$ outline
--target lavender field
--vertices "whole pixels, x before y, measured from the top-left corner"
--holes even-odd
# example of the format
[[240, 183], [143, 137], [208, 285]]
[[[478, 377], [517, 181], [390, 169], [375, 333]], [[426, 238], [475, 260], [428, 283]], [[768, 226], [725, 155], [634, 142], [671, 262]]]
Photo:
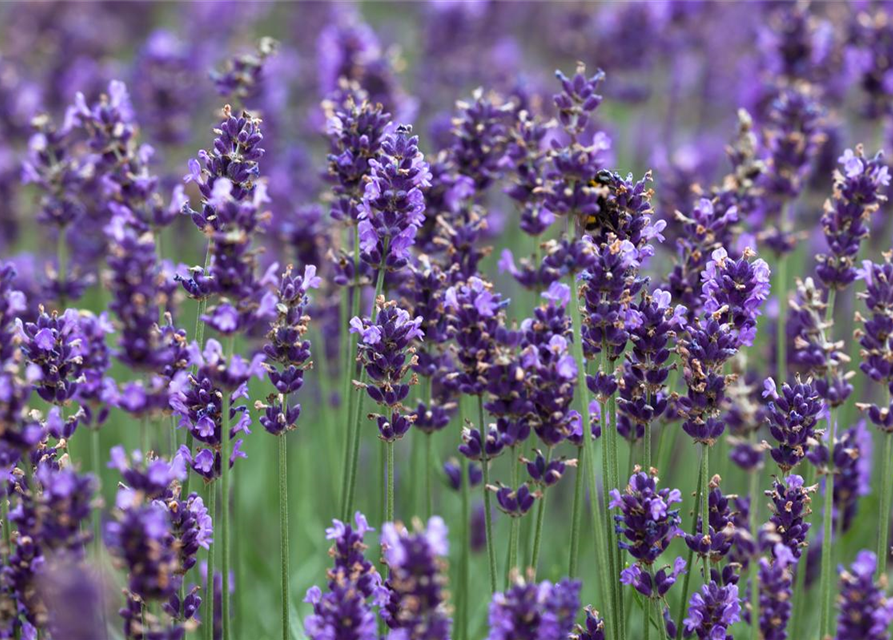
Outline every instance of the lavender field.
[[883, 640], [893, 633], [891, 570], [893, 498], [893, 211], [887, 150], [893, 145], [893, 2], [540, 2], [478, 1], [370, 2], [8, 2], [0, 6], [0, 637], [20, 640]]

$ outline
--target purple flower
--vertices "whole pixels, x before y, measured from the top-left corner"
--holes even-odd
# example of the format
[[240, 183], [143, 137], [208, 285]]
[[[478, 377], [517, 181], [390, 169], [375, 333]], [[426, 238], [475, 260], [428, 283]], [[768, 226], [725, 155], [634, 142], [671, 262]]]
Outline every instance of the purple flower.
[[[893, 332], [893, 265], [888, 257], [881, 264], [865, 261], [860, 276], [865, 282], [864, 300], [868, 311], [868, 317], [863, 319], [863, 326], [858, 335], [861, 348], [860, 353], [861, 359], [860, 370], [872, 380], [888, 387], [893, 385], [893, 348], [890, 337]], [[885, 432], [893, 431], [893, 413], [890, 406], [880, 406], [873, 404], [859, 406], [866, 409], [871, 422]]]
[[576, 625], [573, 633], [569, 636], [570, 640], [605, 640], [605, 624], [598, 611], [588, 606], [585, 609], [586, 618], [583, 625]]
[[785, 474], [795, 467], [806, 457], [810, 448], [818, 444], [815, 429], [818, 419], [825, 409], [824, 405], [811, 381], [804, 383], [797, 382], [792, 386], [784, 383], [780, 396], [771, 389], [768, 415], [770, 432], [779, 445], [771, 449], [770, 454]]
[[792, 611], [792, 584], [793, 570], [796, 566], [796, 560], [786, 546], [776, 543], [772, 559], [761, 558], [759, 562], [759, 608], [760, 618], [759, 623], [761, 636], [767, 640], [785, 640], [788, 636], [786, 628]]
[[363, 210], [359, 215], [359, 224], [358, 228], [362, 259], [375, 268], [386, 268], [392, 272], [408, 264], [409, 249], [414, 243], [416, 233], [424, 221], [425, 201], [422, 190], [430, 186], [431, 172], [418, 147], [418, 138], [411, 135], [413, 128], [401, 125], [382, 139], [380, 156], [369, 161], [370, 175], [363, 196]]
[[833, 197], [825, 206], [821, 221], [829, 253], [817, 256], [816, 274], [826, 288], [845, 289], [856, 279], [857, 271], [855, 264], [861, 244], [869, 234], [871, 218], [888, 199], [885, 192], [890, 182], [890, 174], [883, 153], [879, 152], [872, 158], [866, 158], [860, 144], [854, 151], [848, 148], [838, 160], [843, 167], [843, 172], [835, 171]]
[[565, 579], [555, 584], [545, 581], [538, 584], [518, 581], [503, 593], [494, 594], [489, 611], [489, 619], [490, 631], [487, 640], [566, 640], [573, 627], [574, 621], [580, 606], [580, 582]]
[[[422, 317], [413, 318], [393, 301], [385, 303], [381, 298], [378, 302], [379, 311], [373, 323], [366, 319], [352, 318], [351, 323], [351, 332], [359, 333], [362, 339], [359, 345], [359, 360], [364, 367], [369, 381], [365, 386], [366, 393], [378, 404], [396, 412], [395, 417], [403, 409], [401, 402], [407, 398], [410, 385], [403, 380], [411, 368], [415, 342], [424, 338], [421, 329]], [[393, 418], [386, 422], [389, 426], [387, 440], [392, 441], [402, 436], [409, 427], [408, 418], [398, 416], [399, 420], [406, 421], [405, 428], [399, 428], [393, 434], [389, 431], [398, 424]], [[380, 431], [384, 438], [385, 429]]]
[[877, 559], [874, 553], [867, 551], [861, 551], [848, 571], [840, 567], [840, 581], [839, 612], [837, 624], [837, 637], [841, 640], [880, 640], [887, 637], [887, 630], [893, 619], [893, 602], [885, 597], [883, 587], [875, 583], [873, 578], [877, 564]]
[[712, 581], [703, 587], [701, 592], [695, 592], [690, 599], [687, 618], [683, 622], [687, 635], [694, 635], [701, 640], [731, 640], [731, 636], [727, 632], [728, 628], [740, 619], [741, 608], [736, 585], [729, 585], [722, 588]]
[[527, 483], [523, 483], [515, 490], [501, 484], [495, 485], [488, 485], [487, 489], [495, 493], [499, 509], [512, 518], [522, 517], [532, 508], [536, 499], [542, 497], [540, 492], [532, 492]]
[[390, 572], [385, 583], [388, 598], [380, 613], [395, 638], [427, 638], [431, 640], [448, 640], [451, 632], [451, 622], [447, 612], [443, 559], [448, 553], [447, 529], [442, 519], [436, 516], [430, 519], [426, 527], [410, 532], [400, 524], [384, 523], [381, 537], [384, 561]]
[[328, 571], [328, 590], [325, 594], [316, 586], [309, 588], [304, 601], [313, 605], [313, 614], [304, 620], [305, 631], [312, 640], [326, 640], [332, 638], [343, 638], [347, 640], [373, 640], [377, 637], [376, 620], [369, 604], [381, 605], [387, 596], [380, 577], [372, 563], [365, 558], [364, 535], [371, 531], [363, 515], [357, 511], [355, 516], [356, 528], [334, 519], [332, 527], [326, 530], [327, 538], [334, 541], [330, 553], [334, 560], [334, 567]]
[[611, 490], [609, 509], [619, 509], [621, 513], [614, 516], [618, 537], [618, 546], [628, 551], [636, 561], [650, 567], [669, 545], [673, 538], [681, 534], [679, 527], [680, 520], [678, 509], [670, 509], [671, 504], [681, 502], [680, 490], [666, 488], [658, 490], [656, 478], [643, 472], [636, 472], [630, 477], [628, 486], [622, 495], [617, 489]]
[[702, 274], [703, 285], [702, 292], [704, 311], [721, 323], [731, 325], [737, 332], [739, 345], [751, 346], [756, 336], [756, 321], [761, 314], [760, 307], [768, 296], [770, 288], [770, 269], [763, 259], [748, 261], [754, 254], [746, 249], [741, 259], [731, 260], [725, 249], [721, 248], [714, 251]]
[[805, 487], [803, 478], [793, 474], [781, 479], [776, 479], [771, 490], [765, 492], [771, 501], [769, 506], [771, 514], [769, 522], [782, 542], [796, 559], [800, 559], [803, 549], [808, 545], [806, 540], [810, 525], [805, 519], [811, 512], [810, 505], [811, 499], [809, 495], [815, 491], [815, 487]]
[[261, 39], [255, 52], [234, 56], [226, 61], [225, 68], [221, 71], [211, 71], [211, 79], [219, 95], [235, 98], [244, 101], [255, 96], [259, 92], [259, 88], [263, 78], [264, 66], [267, 60], [277, 52], [278, 42], [271, 38], [266, 37]]

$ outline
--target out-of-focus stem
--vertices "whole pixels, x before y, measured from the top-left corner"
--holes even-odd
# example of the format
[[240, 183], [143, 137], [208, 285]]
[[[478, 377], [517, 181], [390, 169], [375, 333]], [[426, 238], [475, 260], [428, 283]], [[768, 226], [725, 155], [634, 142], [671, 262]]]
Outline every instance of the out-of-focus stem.
[[278, 436], [279, 493], [280, 539], [281, 587], [281, 604], [282, 640], [290, 640], [291, 634], [290, 622], [289, 567], [289, 548], [288, 499], [287, 432], [285, 432]]
[[[496, 592], [496, 586], [497, 572], [495, 550], [492, 531], [491, 510], [490, 492], [487, 488], [490, 483], [489, 468], [489, 460], [485, 447], [482, 453], [481, 463], [483, 478], [482, 484], [484, 503], [485, 531], [489, 571], [489, 578], [491, 595]], [[484, 442], [486, 442], [487, 427], [485, 423], [485, 418], [483, 397], [482, 395], [478, 397], [479, 427]]]

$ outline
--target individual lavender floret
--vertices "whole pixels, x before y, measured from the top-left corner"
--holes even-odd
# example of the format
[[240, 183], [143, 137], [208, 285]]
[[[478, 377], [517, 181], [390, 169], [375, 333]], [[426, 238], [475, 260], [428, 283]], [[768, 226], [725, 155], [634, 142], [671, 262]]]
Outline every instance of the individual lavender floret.
[[244, 101], [253, 97], [258, 93], [260, 85], [263, 79], [264, 66], [267, 60], [277, 52], [278, 42], [272, 38], [264, 37], [259, 42], [255, 52], [235, 56], [227, 60], [223, 70], [210, 72], [210, 76], [219, 95], [232, 97]]
[[701, 592], [695, 592], [690, 599], [687, 618], [683, 621], [684, 630], [687, 637], [694, 635], [701, 640], [732, 640], [732, 636], [727, 633], [728, 628], [739, 621], [741, 608], [738, 593], [738, 585], [730, 585], [721, 587], [712, 581], [708, 584], [703, 586]]
[[785, 640], [788, 636], [786, 628], [792, 612], [792, 596], [793, 570], [796, 566], [796, 560], [787, 547], [780, 543], [775, 545], [772, 559], [761, 558], [759, 562], [759, 608], [760, 618], [759, 623], [761, 636], [766, 640]]
[[291, 405], [289, 397], [303, 386], [305, 370], [312, 366], [309, 341], [304, 338], [309, 322], [306, 312], [309, 301], [307, 294], [310, 288], [318, 288], [322, 280], [316, 276], [316, 266], [307, 265], [302, 275], [294, 275], [290, 266], [281, 277], [277, 293], [277, 318], [267, 334], [267, 342], [264, 346], [265, 362], [268, 377], [278, 395], [278, 404], [275, 397], [268, 398], [268, 405], [264, 405], [265, 413], [260, 419], [261, 423], [270, 434], [279, 435], [294, 428], [301, 411], [300, 404]]
[[893, 620], [893, 602], [884, 595], [883, 585], [876, 584], [873, 577], [876, 571], [877, 559], [874, 553], [864, 550], [859, 552], [849, 571], [840, 566], [840, 594], [838, 599], [839, 613], [837, 624], [837, 639], [842, 640], [881, 640], [888, 637], [888, 628]]
[[574, 631], [569, 637], [570, 640], [605, 640], [605, 624], [598, 611], [587, 605], [585, 609], [586, 618], [583, 625], [576, 625]]
[[359, 215], [358, 228], [362, 260], [376, 268], [385, 268], [392, 271], [402, 268], [408, 263], [409, 249], [414, 243], [416, 233], [424, 221], [425, 203], [423, 189], [430, 186], [431, 174], [429, 167], [418, 147], [418, 138], [412, 135], [412, 127], [401, 125], [383, 138], [379, 157], [369, 161], [370, 175], [363, 196], [363, 210]]
[[504, 443], [497, 429], [491, 426], [489, 427], [486, 437], [482, 436], [481, 431], [476, 428], [472, 429], [467, 428], [463, 428], [462, 433], [462, 443], [458, 449], [461, 454], [472, 461], [491, 460], [502, 454], [504, 447]]
[[487, 640], [566, 640], [573, 627], [574, 621], [580, 606], [580, 582], [566, 579], [555, 584], [545, 581], [538, 584], [519, 580], [503, 593], [494, 593], [489, 610], [489, 622], [490, 630]]
[[309, 588], [304, 601], [313, 605], [313, 614], [304, 620], [304, 628], [311, 640], [328, 640], [332, 638], [347, 640], [373, 640], [377, 638], [376, 618], [369, 604], [382, 605], [388, 595], [373, 564], [365, 558], [366, 545], [363, 540], [366, 533], [372, 531], [361, 512], [356, 512], [355, 517], [356, 527], [335, 520], [332, 527], [326, 530], [327, 539], [334, 540], [329, 554], [334, 558], [334, 566], [327, 571], [328, 590], [325, 594], [316, 586]]
[[707, 263], [702, 274], [703, 284], [702, 288], [703, 306], [705, 312], [721, 323], [728, 324], [736, 330], [739, 346], [752, 346], [756, 333], [757, 318], [761, 315], [760, 307], [769, 295], [770, 285], [770, 269], [763, 259], [748, 260], [756, 255], [746, 248], [740, 260], [731, 259], [725, 249], [719, 248], [711, 254], [712, 260]]
[[787, 473], [799, 464], [807, 455], [811, 447], [818, 445], [816, 426], [819, 418], [826, 408], [810, 379], [806, 383], [796, 382], [793, 386], [786, 383], [782, 386], [781, 394], [777, 393], [773, 379], [767, 379], [764, 384], [765, 390], [764, 395], [770, 399], [768, 417], [770, 433], [779, 444], [770, 450], [770, 454], [783, 472]]
[[564, 457], [546, 461], [546, 458], [540, 450], [535, 450], [535, 457], [531, 460], [525, 458], [521, 458], [521, 462], [525, 464], [527, 469], [528, 474], [534, 484], [543, 488], [550, 487], [558, 483], [563, 476], [568, 466], [573, 467], [577, 466], [577, 460], [566, 460]]
[[[443, 472], [448, 486], [455, 491], [460, 491], [463, 485], [463, 478], [461, 466], [455, 458], [451, 458], [443, 463]], [[468, 465], [467, 478], [470, 487], [474, 487], [479, 486], [483, 478], [482, 468], [478, 464], [472, 463]]]
[[890, 176], [883, 152], [879, 152], [872, 158], [865, 158], [862, 146], [858, 145], [854, 151], [848, 148], [838, 160], [842, 166], [842, 171], [835, 171], [833, 196], [825, 204], [821, 222], [829, 251], [827, 255], [818, 255], [816, 272], [819, 279], [827, 289], [845, 289], [857, 278], [856, 261], [862, 241], [869, 235], [871, 218], [887, 200], [886, 189], [890, 183]]
[[679, 489], [657, 489], [657, 476], [649, 475], [641, 471], [637, 471], [630, 477], [628, 486], [622, 495], [618, 489], [611, 490], [609, 509], [621, 509], [621, 514], [615, 516], [617, 535], [622, 539], [617, 543], [622, 549], [626, 549], [635, 560], [647, 566], [651, 566], [669, 545], [673, 538], [681, 534], [679, 527], [680, 520], [678, 509], [671, 509], [670, 505], [683, 501]]
[[811, 525], [805, 519], [811, 512], [810, 506], [811, 499], [809, 495], [815, 491], [815, 486], [805, 487], [803, 477], [793, 474], [774, 481], [773, 489], [765, 492], [771, 501], [769, 505], [771, 514], [769, 522], [774, 528], [774, 532], [795, 558], [799, 559], [804, 549], [807, 545], [807, 534]]
[[383, 557], [389, 571], [385, 586], [387, 590], [387, 602], [380, 614], [392, 632], [392, 637], [410, 640], [448, 640], [451, 632], [451, 621], [447, 613], [443, 559], [448, 553], [447, 529], [442, 519], [437, 516], [431, 518], [424, 529], [418, 522], [413, 532], [409, 532], [399, 523], [384, 523], [382, 534]]
[[71, 308], [61, 315], [55, 312], [48, 314], [42, 308], [36, 322], [21, 323], [22, 353], [28, 362], [38, 367], [40, 374], [35, 386], [39, 396], [46, 401], [58, 405], [65, 405], [77, 393], [83, 362], [80, 350], [81, 339], [79, 334], [78, 312]]
[[[864, 299], [868, 314], [868, 318], [857, 317], [863, 324], [862, 329], [856, 333], [860, 343], [861, 371], [872, 380], [889, 388], [893, 385], [893, 348], [890, 337], [893, 332], [893, 264], [888, 253], [882, 263], [863, 262], [863, 267], [860, 274], [865, 283], [865, 292], [859, 295]], [[893, 431], [893, 409], [886, 403], [882, 406], [874, 404], [859, 406], [868, 409], [868, 416], [872, 423], [885, 432]]]

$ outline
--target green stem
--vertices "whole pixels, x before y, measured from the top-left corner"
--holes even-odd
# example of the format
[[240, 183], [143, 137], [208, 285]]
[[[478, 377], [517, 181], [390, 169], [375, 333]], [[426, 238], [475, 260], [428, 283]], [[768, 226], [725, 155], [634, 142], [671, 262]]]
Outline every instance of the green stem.
[[291, 634], [290, 620], [289, 569], [289, 535], [288, 512], [288, 483], [287, 444], [286, 433], [281, 433], [278, 439], [279, 489], [280, 541], [281, 591], [282, 640], [290, 640]]
[[[351, 422], [350, 418], [354, 413], [354, 404], [357, 400], [351, 388], [352, 379], [356, 370], [355, 360], [357, 351], [358, 335], [354, 333], [348, 333], [345, 342], [347, 349], [343, 363], [344, 371], [343, 392], [342, 403], [345, 409], [347, 425], [347, 436], [345, 440], [344, 463], [342, 481], [342, 512], [346, 504], [351, 480], [353, 453], [352, 445], [359, 434], [354, 432], [358, 427], [356, 422]], [[354, 279], [353, 287], [349, 286], [345, 289], [345, 297], [350, 300], [351, 309], [349, 317], [343, 319], [342, 326], [343, 330], [348, 331], [348, 324], [353, 317], [357, 317], [360, 313], [361, 291], [359, 284], [359, 251], [358, 228], [354, 227], [353, 245], [354, 249]], [[343, 518], [349, 518], [350, 514], [341, 513]], [[376, 291], [376, 299], [380, 292], [378, 285]], [[383, 273], [380, 269], [379, 281]], [[345, 311], [348, 304], [344, 304]]]
[[[806, 592], [806, 572], [805, 563], [798, 563], [796, 570], [795, 584], [793, 593], [794, 603], [794, 608], [790, 626], [792, 632], [790, 637], [795, 638], [804, 637], [805, 633], [802, 627], [804, 623], [804, 608], [810, 604]], [[811, 465], [807, 465], [805, 482], [805, 486], [812, 486], [815, 481], [815, 466]]]
[[[619, 435], [617, 431], [617, 413], [616, 394], [612, 394], [608, 401], [611, 418], [611, 423], [608, 442], [610, 446], [609, 455], [611, 467], [611, 487], [619, 490], [620, 484], [618, 469], [618, 462], [617, 443]], [[612, 587], [616, 603], [615, 605], [618, 611], [623, 611], [624, 591], [618, 586], [617, 578], [620, 574], [623, 563], [623, 551], [618, 544], [615, 537], [616, 533], [610, 517], [606, 519], [609, 525], [608, 536], [608, 542], [614, 554]], [[622, 617], [619, 622], [618, 634], [622, 637], [626, 637], [625, 630], [625, 621]], [[606, 497], [605, 506], [609, 503]]]
[[[208, 555], [207, 586], [206, 603], [206, 617], [202, 620], [205, 627], [205, 636], [207, 640], [213, 640], [214, 634], [214, 624], [215, 606], [214, 599], [215, 554], [216, 544], [213, 544], [210, 549]], [[216, 483], [213, 482], [208, 485], [209, 492], [208, 501], [209, 503], [208, 508], [212, 518], [216, 524], [216, 498], [217, 490]]]
[[462, 540], [461, 544], [460, 589], [463, 595], [459, 623], [459, 637], [464, 640], [468, 640], [468, 623], [470, 603], [469, 585], [470, 563], [470, 484], [468, 476], [468, 459], [461, 455], [461, 478]]
[[[230, 553], [230, 463], [231, 449], [230, 426], [231, 394], [224, 390], [223, 397], [223, 407], [221, 419], [221, 439], [222, 443], [221, 458], [221, 512], [222, 576], [221, 608], [223, 632], [223, 640], [230, 640], [230, 599], [229, 595], [231, 558]], [[232, 359], [234, 338], [230, 337], [227, 342], [226, 357], [227, 363]]]
[[[576, 279], [572, 273], [569, 277], [572, 294], [570, 304], [573, 334], [573, 350], [578, 373], [577, 383], [583, 434], [583, 465], [585, 470], [591, 505], [591, 527], [594, 533], [596, 558], [596, 567], [607, 567], [606, 557], [612, 554], [610, 548], [606, 548], [606, 540], [604, 539], [603, 520], [596, 479], [594, 453], [590, 435], [591, 418], [589, 408], [590, 394], [585, 380], [586, 366], [582, 345], [582, 322], [579, 304], [579, 294]], [[611, 596], [617, 576], [600, 569], [598, 575], [601, 583], [602, 597], [610, 600], [605, 612], [606, 624], [612, 637], [617, 638], [618, 630], [612, 621], [622, 614], [613, 607], [615, 600]], [[569, 228], [570, 239], [574, 240], [576, 233], [576, 220], [570, 215]]]
[[[547, 492], [547, 487], [543, 486], [543, 493], [538, 506], [535, 528], [534, 541], [531, 564], [531, 568], [535, 577], [537, 570], [538, 562], [541, 546], [543, 524], [545, 512]], [[551, 461], [553, 450], [550, 446], [547, 452], [546, 462], [547, 468]]]
[[[425, 434], [425, 460], [426, 504], [426, 521], [432, 517], [433, 513], [433, 486], [434, 464], [433, 441], [433, 433], [429, 432]], [[485, 487], [487, 483], [484, 481]]]
[[[489, 571], [489, 579], [491, 595], [496, 592], [497, 571], [495, 550], [492, 530], [490, 493], [487, 487], [490, 483], [489, 468], [489, 460], [485, 449], [482, 453], [481, 463], [483, 478], [482, 488], [483, 492], [485, 515], [485, 531]], [[479, 427], [485, 443], [486, 441], [487, 428], [485, 424], [485, 420], [483, 396], [479, 394], [478, 399]]]
[[[709, 495], [710, 491], [709, 484], [709, 446], [706, 444], [702, 444], [701, 479], [701, 485], [700, 498], [701, 502], [702, 524], [701, 531], [702, 535], [709, 535]], [[704, 560], [704, 578], [705, 584], [709, 584], [710, 580], [709, 560], [706, 554]]]
[[[759, 615], [759, 589], [758, 556], [750, 558], [748, 569], [748, 573], [751, 586], [750, 600], [751, 608], [751, 640], [760, 640]], [[750, 509], [749, 517], [750, 521], [750, 531], [756, 541], [758, 533], [757, 528], [759, 521], [759, 500], [758, 496], [759, 486], [759, 473], [750, 473], [749, 501]], [[752, 441], [756, 441], [756, 430], [752, 435]]]
[[573, 578], [577, 575], [579, 551], [580, 529], [582, 517], [582, 511], [584, 507], [583, 482], [583, 456], [582, 447], [578, 447], [577, 452], [578, 465], [575, 471], [575, 481], [572, 517], [572, 523], [568, 577]]
[[394, 442], [389, 440], [386, 444], [387, 454], [387, 471], [386, 522], [394, 522]]
[[828, 447], [829, 451], [828, 464], [828, 469], [825, 480], [825, 505], [823, 523], [822, 555], [820, 592], [822, 597], [820, 622], [821, 638], [830, 632], [831, 624], [832, 595], [833, 587], [831, 560], [833, 529], [832, 525], [833, 515], [833, 497], [835, 478], [833, 459], [836, 426], [835, 421], [835, 410], [832, 406], [829, 410], [829, 424]]
[[[677, 617], [677, 621], [681, 621], [677, 629], [677, 638], [682, 638], [683, 626], [681, 622], [684, 618], [687, 605], [690, 587], [690, 580], [693, 569], [693, 561], [694, 551], [689, 547], [686, 564], [688, 569], [685, 573], [683, 579], [683, 587], [682, 596]], [[700, 500], [696, 500], [690, 529], [695, 536], [697, 533], [697, 525], [700, 512], [701, 504]], [[696, 491], [696, 495], [700, 496], [702, 488], [703, 476], [699, 469]]]
[[[349, 444], [351, 451], [350, 463], [348, 467], [347, 482], [347, 489], [342, 510], [342, 521], [348, 522], [354, 505], [356, 487], [362, 414], [365, 397], [363, 386], [368, 378], [364, 367], [360, 374], [361, 387], [359, 395], [351, 405], [355, 408], [352, 422], [353, 426]], [[373, 324], [377, 318], [378, 309], [377, 301], [383, 290], [385, 270], [379, 269], [376, 285], [372, 311], [370, 316]]]
[[[881, 504], [878, 524], [879, 528], [877, 574], [878, 579], [885, 574], [890, 553], [889, 542], [889, 527], [891, 508], [891, 496], [893, 496], [890, 486], [893, 481], [891, 474], [891, 458], [893, 458], [893, 434], [885, 431], [884, 436], [885, 443], [882, 464]], [[887, 395], [889, 407], [889, 391]]]
[[[511, 584], [512, 571], [517, 567], [517, 561], [519, 541], [520, 522], [518, 517], [511, 517], [511, 525], [509, 547], [509, 558], [506, 566], [505, 579], [505, 586], [507, 590]], [[511, 461], [511, 487], [513, 491], [517, 491], [518, 487], [519, 463], [518, 456], [520, 455], [514, 446], [510, 449]]]

